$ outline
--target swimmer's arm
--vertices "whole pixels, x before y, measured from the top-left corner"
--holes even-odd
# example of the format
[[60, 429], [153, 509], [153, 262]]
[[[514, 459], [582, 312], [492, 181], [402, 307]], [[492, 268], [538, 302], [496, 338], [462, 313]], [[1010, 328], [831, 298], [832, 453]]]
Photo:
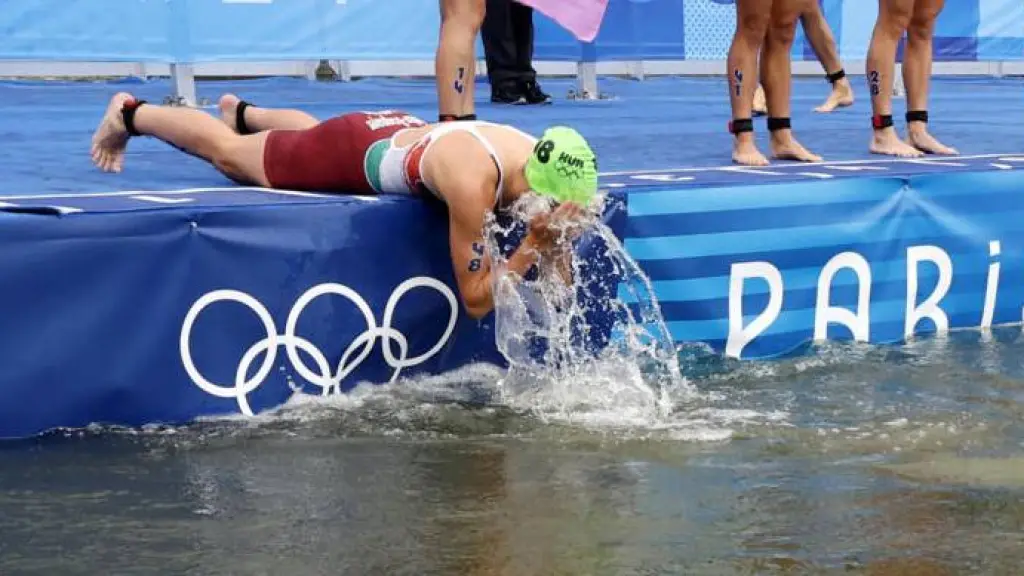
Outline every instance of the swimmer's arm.
[[[430, 158], [430, 165], [425, 167], [448, 204], [450, 232], [450, 247], [455, 275], [463, 305], [470, 316], [480, 320], [494, 309], [492, 289], [492, 265], [483, 236], [487, 216], [493, 208], [495, 189], [498, 184], [498, 173], [485, 150], [473, 141], [471, 135], [455, 133], [445, 138], [454, 145], [446, 147], [436, 146]], [[540, 260], [530, 237], [509, 258], [506, 265], [508, 271], [524, 276]], [[456, 146], [458, 138], [463, 138], [467, 146]]]
[[[458, 213], [452, 211], [450, 217], [450, 243], [454, 270], [462, 300], [468, 314], [474, 318], [479, 319], [490, 313], [494, 307], [492, 287], [492, 270], [490, 257], [487, 253], [482, 233], [486, 212], [486, 206], [478, 210]], [[507, 270], [523, 277], [538, 261], [539, 252], [535, 249], [533, 239], [528, 235], [519, 247], [508, 259]]]

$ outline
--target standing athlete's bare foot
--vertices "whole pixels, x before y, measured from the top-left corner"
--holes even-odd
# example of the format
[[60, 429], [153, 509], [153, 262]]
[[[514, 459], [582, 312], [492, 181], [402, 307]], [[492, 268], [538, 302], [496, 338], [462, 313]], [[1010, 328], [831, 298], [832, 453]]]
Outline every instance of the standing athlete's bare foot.
[[818, 162], [822, 161], [822, 157], [812, 153], [803, 147], [792, 135], [791, 130], [779, 130], [771, 134], [771, 149], [774, 158], [782, 160], [792, 160], [804, 162]]
[[958, 151], [941, 143], [930, 134], [924, 124], [915, 122], [908, 124], [907, 134], [905, 142], [916, 149], [927, 154], [944, 155], [958, 155]]
[[871, 153], [876, 154], [894, 156], [904, 158], [915, 158], [923, 156], [923, 152], [901, 140], [893, 127], [888, 127], [880, 130], [875, 130], [872, 139], [869, 149]]
[[220, 97], [218, 104], [221, 116], [221, 120], [234, 131], [237, 133], [238, 129], [236, 123], [236, 110], [241, 100], [235, 94], [226, 93]]
[[104, 172], [120, 172], [122, 168], [125, 149], [130, 136], [125, 126], [122, 114], [122, 108], [125, 102], [135, 99], [131, 94], [121, 92], [113, 96], [103, 117], [92, 138], [91, 151], [92, 162]]
[[833, 111], [838, 108], [851, 106], [854, 102], [853, 90], [848, 81], [844, 78], [835, 83], [830, 94], [824, 103], [816, 108], [815, 111], [821, 113], [828, 113]]
[[734, 148], [732, 156], [733, 161], [738, 164], [748, 166], [767, 166], [769, 163], [767, 158], [758, 150], [752, 134], [750, 133], [736, 135], [734, 142]]

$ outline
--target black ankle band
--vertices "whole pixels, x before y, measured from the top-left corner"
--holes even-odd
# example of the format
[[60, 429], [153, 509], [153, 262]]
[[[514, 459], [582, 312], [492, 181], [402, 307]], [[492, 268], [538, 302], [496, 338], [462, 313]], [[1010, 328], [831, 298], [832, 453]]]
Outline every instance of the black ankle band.
[[772, 132], [791, 128], [791, 118], [784, 118], [768, 117], [766, 121], [768, 130]]
[[834, 84], [838, 81], [846, 77], [845, 69], [841, 69], [836, 72], [831, 74], [827, 74], [826, 77], [829, 83]]
[[252, 105], [244, 100], [240, 100], [236, 108], [236, 130], [239, 134], [246, 135], [254, 133], [248, 127], [244, 116], [246, 108]]
[[459, 121], [473, 121], [477, 120], [476, 114], [457, 115], [451, 114], [439, 114], [439, 122], [444, 123], [444, 122]]
[[872, 125], [875, 130], [880, 130], [894, 126], [893, 125], [893, 119], [891, 115], [876, 115], [872, 117]]
[[140, 136], [141, 134], [136, 130], [134, 122], [135, 113], [141, 105], [146, 104], [146, 100], [139, 100], [131, 99], [124, 102], [121, 111], [123, 121], [127, 132], [132, 136]]
[[749, 118], [744, 119], [734, 119], [729, 122], [728, 127], [729, 132], [735, 135], [752, 132], [754, 129], [753, 120]]
[[928, 112], [926, 111], [908, 111], [906, 114], [906, 119], [907, 123], [914, 122], [928, 123], [929, 119]]

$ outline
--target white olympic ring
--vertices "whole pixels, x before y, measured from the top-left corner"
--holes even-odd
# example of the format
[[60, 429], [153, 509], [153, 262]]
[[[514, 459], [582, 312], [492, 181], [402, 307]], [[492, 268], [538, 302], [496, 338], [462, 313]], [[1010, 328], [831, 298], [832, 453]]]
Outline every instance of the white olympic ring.
[[[320, 284], [309, 289], [298, 298], [287, 317], [284, 334], [279, 335], [273, 319], [266, 307], [254, 297], [238, 290], [226, 289], [212, 291], [199, 298], [188, 311], [183, 321], [179, 342], [181, 359], [186, 372], [196, 386], [215, 397], [235, 398], [242, 413], [248, 416], [255, 415], [248, 402], [248, 395], [262, 385], [276, 363], [278, 346], [284, 346], [288, 358], [297, 373], [310, 383], [322, 388], [325, 396], [336, 390], [340, 392], [340, 385], [370, 354], [377, 339], [381, 338], [383, 359], [394, 371], [389, 383], [396, 381], [403, 369], [421, 364], [440, 351], [447, 343], [457, 323], [459, 304], [455, 295], [447, 285], [433, 278], [420, 276], [408, 279], [396, 287], [386, 303], [381, 325], [377, 326], [374, 314], [367, 302], [356, 292], [347, 286], [335, 283]], [[266, 337], [252, 345], [243, 355], [236, 370], [233, 386], [223, 386], [207, 380], [198, 370], [193, 360], [190, 343], [193, 327], [200, 313], [211, 304], [220, 301], [232, 301], [244, 305], [255, 313], [266, 331]], [[325, 355], [309, 341], [295, 334], [300, 315], [313, 299], [330, 294], [345, 297], [354, 304], [365, 320], [368, 329], [354, 339], [342, 355], [334, 375]], [[417, 288], [431, 288], [440, 293], [449, 302], [450, 314], [446, 330], [433, 347], [419, 356], [408, 358], [408, 341], [403, 334], [391, 326], [396, 306], [405, 293]], [[265, 353], [263, 361], [251, 378], [246, 377], [256, 356]], [[300, 350], [310, 356], [316, 365], [316, 371], [310, 369], [299, 356]], [[397, 357], [392, 347], [393, 341], [398, 347]], [[358, 355], [350, 359], [357, 350]]]

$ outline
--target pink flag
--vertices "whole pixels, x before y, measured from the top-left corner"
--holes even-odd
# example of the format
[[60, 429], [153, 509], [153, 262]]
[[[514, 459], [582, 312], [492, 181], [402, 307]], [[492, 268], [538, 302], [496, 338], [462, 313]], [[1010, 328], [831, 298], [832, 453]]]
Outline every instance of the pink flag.
[[521, 3], [532, 7], [550, 18], [569, 31], [578, 39], [585, 42], [590, 42], [597, 36], [609, 0], [516, 0]]

